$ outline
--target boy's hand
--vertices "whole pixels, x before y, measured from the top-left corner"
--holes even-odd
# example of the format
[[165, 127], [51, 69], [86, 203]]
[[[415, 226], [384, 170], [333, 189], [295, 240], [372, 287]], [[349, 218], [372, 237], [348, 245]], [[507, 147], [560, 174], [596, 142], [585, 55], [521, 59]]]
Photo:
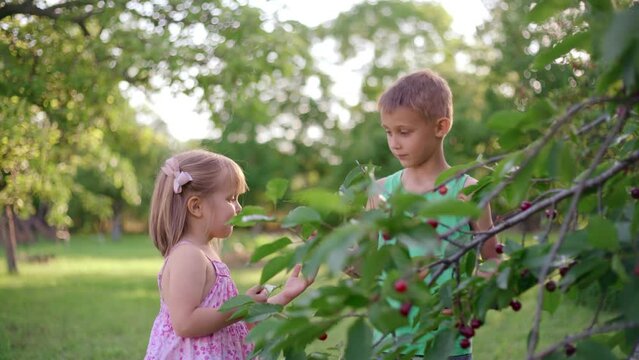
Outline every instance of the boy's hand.
[[264, 286], [258, 285], [252, 287], [246, 291], [246, 295], [247, 295], [252, 298], [255, 302], [260, 303], [264, 303], [267, 301], [269, 293], [267, 289]]

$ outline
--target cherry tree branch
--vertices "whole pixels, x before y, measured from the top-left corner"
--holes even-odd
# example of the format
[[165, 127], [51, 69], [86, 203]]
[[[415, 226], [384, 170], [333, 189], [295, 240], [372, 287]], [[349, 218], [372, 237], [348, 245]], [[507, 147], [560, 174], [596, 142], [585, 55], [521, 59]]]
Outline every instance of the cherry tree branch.
[[574, 342], [583, 339], [588, 338], [594, 335], [604, 333], [611, 332], [628, 329], [637, 328], [639, 327], [639, 322], [627, 322], [625, 323], [616, 323], [595, 328], [590, 328], [576, 335], [568, 336], [561, 341], [549, 347], [530, 358], [532, 360], [537, 360], [542, 359], [547, 356], [551, 354], [563, 346]]
[[601, 145], [590, 166], [583, 177], [573, 189], [575, 189], [566, 219], [562, 224], [557, 241], [553, 245], [542, 267], [539, 277], [538, 299], [534, 318], [528, 345], [528, 359], [532, 359], [539, 337], [539, 332], [544, 293], [544, 288], [543, 284], [553, 261], [569, 230], [570, 219], [576, 215], [579, 202], [581, 195], [586, 188], [586, 183], [589, 177], [592, 175], [599, 164], [603, 159], [604, 155], [623, 128], [629, 116], [629, 105], [622, 105], [626, 110], [618, 119], [614, 127]]
[[[569, 121], [581, 111], [592, 106], [614, 100], [613, 98], [607, 97], [593, 97], [581, 103], [574, 105], [567, 110], [565, 114], [554, 121], [549, 129], [540, 140], [526, 150], [524, 158], [517, 169], [513, 171], [511, 176], [503, 179], [492, 191], [479, 202], [478, 207], [482, 209], [494, 198], [504, 190], [506, 186], [510, 184], [516, 177], [539, 153], [544, 146], [548, 143], [561, 127]], [[450, 236], [470, 222], [470, 218], [466, 217], [448, 231], [440, 236], [445, 239]]]
[[[449, 265], [458, 260], [467, 252], [477, 246], [482, 244], [496, 234], [500, 233], [524, 220], [547, 207], [573, 195], [581, 185], [579, 184], [570, 188], [559, 191], [554, 195], [548, 198], [535, 203], [528, 209], [519, 213], [496, 225], [491, 229], [477, 236], [454, 254], [448, 257], [429, 264], [427, 267], [432, 268], [443, 263], [444, 266], [434, 273], [431, 281], [431, 285]], [[625, 169], [631, 165], [639, 161], [639, 149], [626, 158], [619, 161], [615, 164], [595, 177], [589, 179], [583, 183], [583, 189], [590, 189], [598, 186]]]

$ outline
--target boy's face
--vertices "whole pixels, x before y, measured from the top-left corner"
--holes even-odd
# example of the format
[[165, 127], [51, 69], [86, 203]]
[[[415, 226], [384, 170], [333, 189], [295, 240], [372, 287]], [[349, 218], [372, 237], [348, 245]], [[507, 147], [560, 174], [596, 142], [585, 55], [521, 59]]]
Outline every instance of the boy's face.
[[419, 166], [431, 159], [434, 154], [441, 149], [440, 143], [448, 130], [448, 122], [443, 128], [441, 120], [433, 121], [425, 119], [422, 115], [411, 109], [405, 107], [401, 107], [391, 112], [382, 112], [381, 117], [381, 124], [387, 135], [387, 140], [389, 148], [393, 154], [400, 162], [403, 168]]

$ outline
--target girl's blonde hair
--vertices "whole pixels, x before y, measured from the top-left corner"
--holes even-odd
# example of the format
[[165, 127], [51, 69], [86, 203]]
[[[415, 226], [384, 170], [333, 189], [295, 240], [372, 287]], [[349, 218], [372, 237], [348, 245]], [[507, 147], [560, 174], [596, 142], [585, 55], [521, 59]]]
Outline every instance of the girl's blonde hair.
[[[149, 231], [155, 245], [163, 256], [167, 256], [169, 252], [182, 236], [186, 228], [187, 210], [187, 199], [192, 196], [199, 196], [203, 197], [231, 186], [236, 189], [237, 194], [243, 193], [248, 189], [243, 172], [239, 165], [229, 158], [209, 151], [201, 150], [192, 150], [178, 154], [167, 160], [162, 170], [158, 172], [152, 198], [149, 222]], [[174, 188], [175, 174], [167, 175], [166, 167], [170, 164], [177, 164], [178, 168], [174, 171], [188, 173], [192, 179], [180, 187], [182, 191], [176, 192]]]

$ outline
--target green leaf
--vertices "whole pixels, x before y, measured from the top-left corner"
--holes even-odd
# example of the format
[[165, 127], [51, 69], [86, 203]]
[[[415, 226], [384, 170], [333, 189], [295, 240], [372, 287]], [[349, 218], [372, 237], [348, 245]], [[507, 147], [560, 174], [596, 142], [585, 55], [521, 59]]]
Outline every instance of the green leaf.
[[344, 358], [347, 360], [351, 360], [368, 359], [372, 358], [372, 331], [366, 322], [363, 318], [360, 318], [349, 328]]
[[294, 253], [291, 252], [274, 258], [269, 261], [263, 268], [260, 280], [260, 284], [263, 284], [273, 277], [281, 271], [290, 266], [293, 258]]
[[585, 340], [578, 343], [576, 355], [579, 354], [579, 359], [592, 360], [614, 360], [619, 358], [614, 356], [610, 349], [604, 345], [594, 341], [590, 340]]
[[593, 8], [606, 13], [611, 12], [615, 9], [614, 8], [610, 0], [588, 0], [589, 4], [590, 3]]
[[619, 248], [619, 243], [616, 229], [613, 223], [599, 216], [594, 216], [590, 218], [589, 225], [587, 229], [588, 239], [587, 237], [589, 243], [596, 248], [607, 250], [615, 250]]
[[487, 122], [487, 126], [492, 130], [496, 130], [499, 134], [503, 134], [510, 130], [519, 128], [521, 122], [525, 120], [526, 114], [522, 112], [518, 111], [503, 110], [493, 113]]
[[473, 161], [468, 163], [460, 165], [454, 166], [442, 172], [437, 178], [435, 182], [435, 187], [437, 187], [442, 184], [445, 180], [447, 180], [458, 173], [459, 172], [464, 172], [468, 169], [474, 166], [478, 163], [477, 161]]
[[265, 257], [275, 252], [284, 248], [293, 242], [287, 237], [282, 237], [270, 243], [261, 246], [255, 250], [250, 260], [251, 264], [252, 263], [256, 262]]
[[234, 309], [243, 305], [253, 303], [253, 300], [250, 296], [241, 294], [243, 295], [238, 295], [226, 301], [219, 309], [219, 311], [224, 312]]
[[379, 302], [371, 306], [369, 313], [370, 320], [373, 325], [384, 334], [389, 333], [398, 328], [408, 324], [407, 318], [399, 315], [399, 310], [390, 307]]
[[546, 311], [552, 315], [556, 311], [559, 306], [561, 302], [562, 294], [559, 290], [555, 290], [557, 291], [551, 292], [545, 291], [542, 309]]
[[346, 213], [350, 208], [344, 203], [339, 195], [334, 192], [324, 189], [316, 188], [300, 191], [294, 195], [294, 200], [306, 205], [323, 213]]
[[[639, 34], [639, 23], [636, 18], [639, 18], [639, 8], [636, 6], [616, 14], [612, 20], [609, 27], [601, 40], [602, 63], [609, 65], [619, 60], [629, 47], [637, 45], [637, 34]], [[632, 64], [628, 64], [627, 66], [632, 66]]]
[[498, 288], [505, 290], [508, 289], [508, 282], [511, 270], [511, 268], [510, 267], [506, 267], [506, 268], [499, 272], [499, 274], [497, 277], [497, 284]]
[[419, 214], [424, 217], [434, 218], [434, 217], [450, 215], [451, 216], [455, 216], [477, 218], [481, 215], [481, 211], [474, 203], [463, 201], [456, 199], [445, 198], [440, 200], [426, 202], [421, 205], [419, 210]]
[[230, 220], [229, 223], [234, 226], [245, 227], [251, 227], [260, 222], [266, 222], [275, 220], [272, 216], [267, 216], [265, 211], [262, 207], [256, 206], [245, 206], [241, 212]]
[[535, 6], [530, 12], [527, 17], [528, 21], [540, 24], [562, 11], [571, 5], [571, 0], [538, 0]]
[[611, 265], [612, 270], [618, 275], [622, 282], [627, 283], [629, 283], [631, 280], [622, 263], [618, 254], [614, 254]]
[[551, 48], [545, 49], [539, 52], [539, 53], [535, 58], [532, 64], [533, 69], [542, 70], [547, 65], [551, 63], [556, 59], [564, 55], [574, 49], [581, 49], [588, 50], [590, 47], [590, 43], [592, 39], [591, 33], [588, 31], [582, 31], [565, 37]]
[[288, 187], [289, 181], [285, 179], [279, 178], [274, 178], [268, 182], [266, 186], [266, 190], [265, 194], [267, 198], [273, 202], [273, 204], [277, 204], [277, 201], [281, 199], [284, 195]]
[[308, 223], [321, 223], [321, 217], [319, 213], [313, 209], [305, 206], [301, 206], [294, 209], [283, 219], [282, 223], [282, 227], [288, 228]]
[[428, 352], [429, 358], [434, 359], [447, 359], [452, 352], [454, 348], [456, 339], [457, 332], [451, 329], [447, 328], [443, 330], [438, 332], [433, 341], [433, 346]]
[[249, 307], [247, 315], [244, 320], [248, 322], [257, 322], [262, 321], [269, 317], [275, 313], [279, 313], [283, 308], [283, 306], [278, 304], [256, 303]]

